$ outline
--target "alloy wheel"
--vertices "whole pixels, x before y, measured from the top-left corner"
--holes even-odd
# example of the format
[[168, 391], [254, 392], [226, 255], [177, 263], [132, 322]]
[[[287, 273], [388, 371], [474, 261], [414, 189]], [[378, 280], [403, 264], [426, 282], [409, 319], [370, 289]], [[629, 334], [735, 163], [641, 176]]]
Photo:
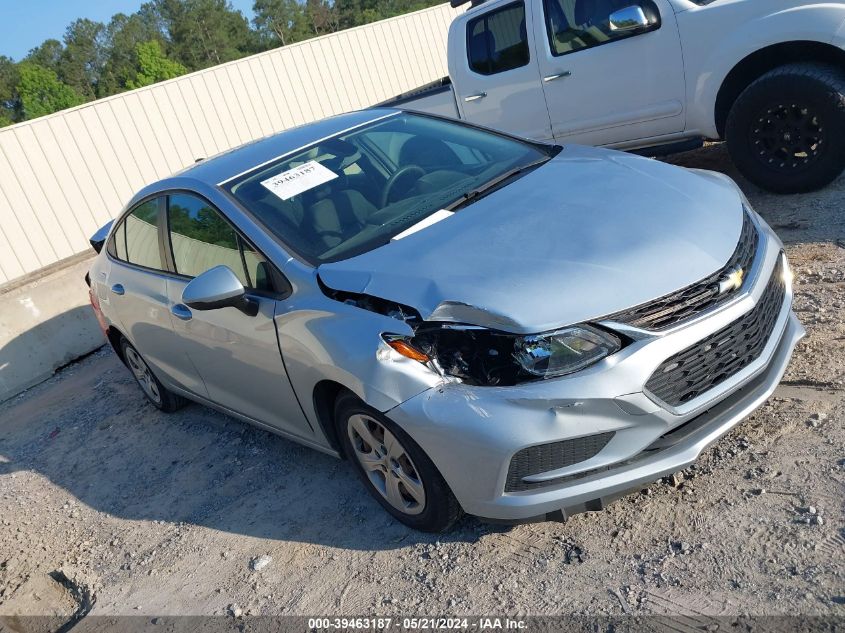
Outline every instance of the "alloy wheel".
[[415, 465], [397, 437], [376, 420], [364, 414], [355, 414], [350, 417], [347, 424], [348, 433], [355, 456], [375, 489], [384, 497], [391, 506], [406, 514], [415, 515], [424, 511], [426, 500], [425, 489]]
[[818, 116], [808, 108], [798, 104], [779, 104], [769, 108], [758, 117], [751, 131], [751, 140], [758, 159], [769, 167], [782, 170], [796, 170], [804, 168], [817, 160], [825, 144], [824, 129]]
[[125, 356], [130, 369], [144, 392], [155, 404], [162, 404], [161, 395], [155, 380], [149, 368], [145, 362], [133, 348], [127, 346], [125, 350]]

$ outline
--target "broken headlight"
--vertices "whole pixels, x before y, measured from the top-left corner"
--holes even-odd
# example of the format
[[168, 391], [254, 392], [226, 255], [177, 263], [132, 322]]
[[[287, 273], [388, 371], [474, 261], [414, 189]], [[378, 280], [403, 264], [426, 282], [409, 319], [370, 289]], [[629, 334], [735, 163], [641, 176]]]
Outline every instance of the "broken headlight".
[[586, 325], [580, 325], [544, 334], [521, 337], [515, 343], [514, 359], [529, 374], [545, 378], [566, 375], [580, 370], [595, 363], [620, 349], [621, 343], [619, 338], [611, 334]]
[[421, 325], [408, 343], [428, 357], [441, 372], [461, 379], [471, 384], [507, 386], [527, 381], [562, 376], [582, 369], [621, 349], [621, 340], [612, 334], [588, 325], [575, 326], [543, 334], [522, 336], [478, 327], [439, 323]]

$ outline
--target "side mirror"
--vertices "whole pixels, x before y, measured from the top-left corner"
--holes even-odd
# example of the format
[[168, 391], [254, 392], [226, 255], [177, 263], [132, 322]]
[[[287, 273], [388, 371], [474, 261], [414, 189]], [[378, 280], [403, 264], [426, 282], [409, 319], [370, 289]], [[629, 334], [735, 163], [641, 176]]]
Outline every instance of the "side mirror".
[[636, 5], [626, 7], [612, 13], [609, 18], [611, 32], [619, 33], [636, 31], [648, 29], [651, 25], [642, 7]]
[[256, 316], [258, 312], [258, 303], [246, 297], [246, 291], [241, 282], [230, 268], [224, 265], [219, 265], [204, 272], [189, 282], [185, 287], [182, 294], [182, 302], [189, 307], [200, 311], [218, 309], [226, 307], [234, 307], [241, 311], [249, 316]]

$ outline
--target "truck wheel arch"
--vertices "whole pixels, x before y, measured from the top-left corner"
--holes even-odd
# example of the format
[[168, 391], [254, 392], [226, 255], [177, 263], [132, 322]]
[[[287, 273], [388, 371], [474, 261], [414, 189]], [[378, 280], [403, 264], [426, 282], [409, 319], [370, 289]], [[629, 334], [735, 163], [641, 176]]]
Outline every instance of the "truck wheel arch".
[[735, 101], [748, 85], [767, 72], [783, 65], [798, 62], [830, 64], [845, 69], [845, 50], [833, 45], [815, 41], [790, 41], [764, 47], [747, 56], [734, 66], [724, 79], [717, 94], [714, 112], [715, 122], [720, 138], [724, 138], [725, 127], [729, 112]]

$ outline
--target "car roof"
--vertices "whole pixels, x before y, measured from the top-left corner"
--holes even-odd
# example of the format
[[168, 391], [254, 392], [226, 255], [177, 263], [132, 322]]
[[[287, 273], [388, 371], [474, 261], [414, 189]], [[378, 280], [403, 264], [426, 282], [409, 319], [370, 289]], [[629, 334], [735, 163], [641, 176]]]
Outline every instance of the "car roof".
[[163, 190], [171, 187], [173, 181], [184, 183], [188, 178], [208, 186], [215, 186], [266, 163], [326, 138], [331, 137], [351, 129], [401, 112], [400, 110], [387, 108], [374, 108], [335, 116], [286, 130], [245, 144], [209, 158], [200, 160], [195, 164], [144, 189], [139, 195], [148, 195], [151, 190]]

